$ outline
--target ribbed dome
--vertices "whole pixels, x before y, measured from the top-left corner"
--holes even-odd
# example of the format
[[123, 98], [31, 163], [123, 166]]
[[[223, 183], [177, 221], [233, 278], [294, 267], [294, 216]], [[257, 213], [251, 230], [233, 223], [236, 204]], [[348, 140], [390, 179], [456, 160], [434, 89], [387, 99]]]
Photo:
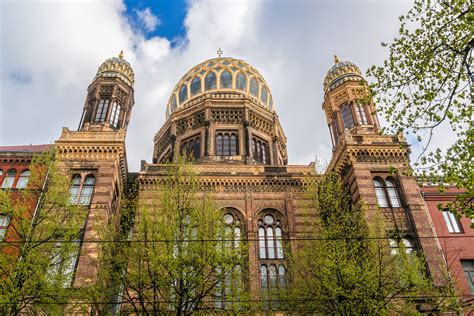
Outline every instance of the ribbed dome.
[[354, 63], [346, 61], [340, 62], [335, 56], [335, 64], [327, 73], [324, 80], [324, 92], [326, 93], [340, 85], [344, 82], [351, 80], [356, 81], [363, 79], [361, 75], [361, 71]]
[[204, 94], [209, 93], [221, 92], [228, 93], [238, 93], [252, 98], [263, 107], [273, 111], [273, 103], [272, 96], [266, 82], [258, 70], [242, 60], [236, 59], [229, 57], [220, 57], [207, 60], [195, 66], [184, 75], [176, 85], [169, 99], [167, 107], [167, 118], [173, 112], [179, 109], [184, 108], [189, 101]]
[[132, 68], [128, 62], [124, 59], [122, 53], [121, 53], [119, 57], [110, 58], [103, 62], [101, 66], [99, 67], [96, 75], [94, 79], [101, 77], [119, 77], [124, 81], [132, 87], [134, 83], [134, 73]]

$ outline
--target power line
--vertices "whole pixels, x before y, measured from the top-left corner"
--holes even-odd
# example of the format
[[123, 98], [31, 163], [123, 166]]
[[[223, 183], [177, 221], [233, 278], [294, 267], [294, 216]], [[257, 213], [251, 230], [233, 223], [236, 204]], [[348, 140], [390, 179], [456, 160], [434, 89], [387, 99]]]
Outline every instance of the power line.
[[[34, 241], [36, 240], [24, 241], [2, 241], [0, 244], [11, 244], [34, 243], [112, 243], [162, 243], [207, 242], [255, 242], [265, 240], [264, 238], [240, 238], [238, 239], [156, 239], [144, 240], [140, 239], [132, 240], [106, 240], [94, 239], [78, 241], [79, 240], [42, 240]], [[279, 240], [287, 242], [292, 241], [321, 241], [352, 240], [386, 240], [392, 238], [390, 235], [386, 237], [289, 237], [291, 238], [285, 237], [280, 238], [274, 237], [273, 240]], [[451, 239], [474, 238], [474, 235], [461, 236], [457, 235], [455, 236], [418, 236], [417, 239]]]

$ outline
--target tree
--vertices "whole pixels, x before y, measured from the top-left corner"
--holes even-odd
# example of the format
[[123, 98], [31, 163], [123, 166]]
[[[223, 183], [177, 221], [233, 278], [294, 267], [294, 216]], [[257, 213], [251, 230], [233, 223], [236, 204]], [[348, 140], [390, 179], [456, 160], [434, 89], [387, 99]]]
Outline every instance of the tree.
[[318, 216], [311, 216], [309, 224], [311, 231], [293, 252], [291, 260], [292, 282], [289, 301], [294, 303], [291, 307], [293, 311], [343, 315], [356, 314], [387, 314], [391, 311], [405, 314], [414, 311], [415, 301], [429, 302], [428, 307], [439, 309], [448, 304], [440, 299], [453, 295], [440, 295], [423, 272], [425, 268], [425, 263], [422, 257], [410, 252], [399, 238], [390, 249], [388, 235], [382, 221], [375, 216], [371, 220], [374, 225], [370, 226], [365, 221], [363, 208], [351, 206], [351, 200], [336, 175], [330, 174], [321, 178], [311, 192], [312, 208], [318, 210]]
[[71, 205], [69, 193], [69, 179], [61, 173], [54, 158], [54, 152], [47, 152], [33, 157], [30, 167], [31, 174], [26, 188], [15, 190], [0, 190], [0, 213], [8, 215], [10, 219], [10, 225], [6, 238], [0, 245], [0, 309], [2, 313], [15, 315], [27, 313], [59, 313], [74, 293], [70, 289], [75, 260], [78, 253], [78, 242], [81, 229], [84, 223], [86, 212], [82, 206]]
[[121, 284], [115, 288], [120, 290], [118, 301], [122, 301], [122, 309], [129, 310], [141, 315], [165, 313], [174, 313], [178, 315], [189, 315], [197, 311], [216, 311], [223, 310], [238, 311], [246, 308], [247, 286], [245, 281], [246, 248], [240, 235], [224, 223], [222, 211], [215, 208], [208, 193], [198, 193], [197, 181], [190, 165], [180, 158], [177, 162], [166, 166], [167, 173], [162, 175], [159, 187], [154, 193], [154, 197], [144, 196], [124, 204], [129, 209], [121, 211], [124, 215], [128, 212], [133, 212], [133, 232], [130, 238], [124, 240], [123, 233], [120, 242], [104, 245], [104, 256], [108, 264], [107, 271], [119, 277]]
[[[474, 6], [472, 0], [417, 0], [411, 10], [405, 15], [400, 17], [401, 25], [398, 37], [391, 44], [381, 43], [389, 49], [389, 57], [381, 67], [372, 66], [367, 72], [375, 81], [371, 86], [379, 104], [379, 111], [383, 113], [393, 131], [413, 134], [419, 142], [423, 142], [423, 150], [413, 166], [423, 176], [438, 179], [445, 183], [452, 183], [465, 190], [464, 194], [458, 196], [455, 201], [444, 206], [455, 213], [462, 213], [473, 219], [474, 165], [474, 136], [472, 92], [472, 85], [474, 78], [472, 64], [472, 52], [474, 45]], [[447, 150], [429, 148], [433, 137], [443, 137], [443, 127], [452, 130], [457, 137]]]

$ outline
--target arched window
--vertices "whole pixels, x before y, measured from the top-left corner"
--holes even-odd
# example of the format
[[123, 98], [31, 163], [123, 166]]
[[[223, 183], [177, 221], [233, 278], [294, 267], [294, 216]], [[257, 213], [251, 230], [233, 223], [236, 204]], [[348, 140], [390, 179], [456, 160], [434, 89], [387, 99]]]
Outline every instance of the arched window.
[[192, 81], [191, 84], [190, 89], [191, 87], [191, 96], [194, 96], [202, 92], [201, 81], [200, 77], [196, 76]]
[[255, 78], [252, 78], [250, 81], [250, 94], [256, 97], [258, 97], [259, 91], [259, 87], [258, 83]]
[[90, 204], [93, 191], [95, 183], [95, 179], [93, 175], [89, 174], [84, 176], [84, 177], [79, 174], [74, 174], [72, 177], [70, 186], [69, 190], [70, 194], [70, 202], [73, 204], [84, 205], [88, 205]]
[[255, 137], [253, 139], [252, 137], [253, 158], [256, 161], [260, 162], [264, 164], [269, 164], [269, 149], [268, 144], [267, 142], [262, 140]]
[[189, 156], [189, 158], [199, 159], [201, 155], [201, 150], [200, 137], [201, 136], [197, 135], [182, 141], [180, 149], [181, 154]]
[[238, 150], [237, 141], [238, 140], [236, 132], [219, 132], [216, 136], [216, 155], [221, 156], [229, 156], [236, 155], [238, 154]]
[[[241, 266], [237, 264], [238, 265], [224, 267], [220, 266], [216, 268], [217, 276], [217, 281], [215, 303], [215, 307], [222, 309], [227, 309], [238, 304], [235, 300], [244, 288], [244, 277]], [[231, 208], [225, 208], [222, 220], [225, 225], [224, 247], [229, 247], [236, 250], [239, 250], [242, 242], [243, 232], [244, 230], [242, 222], [238, 215], [238, 210]], [[236, 251], [236, 255], [240, 256], [240, 252]]]
[[206, 92], [208, 90], [216, 89], [216, 76], [214, 72], [210, 72], [206, 75], [205, 80], [205, 88]]
[[354, 107], [355, 112], [357, 121], [360, 125], [367, 125], [368, 123], [367, 115], [366, 114], [364, 105], [360, 103], [356, 103]]
[[241, 72], [240, 71], [237, 75], [236, 80], [236, 89], [246, 91], [247, 82], [247, 78], [246, 75]]
[[95, 118], [95, 122], [104, 122], [106, 118], [110, 101], [109, 99], [101, 99], [98, 104], [98, 108], [97, 109]]
[[12, 188], [15, 181], [16, 176], [17, 172], [15, 169], [11, 169], [7, 171], [2, 184], [2, 188]]
[[273, 211], [267, 210], [262, 212], [262, 214], [258, 222], [258, 238], [260, 269], [260, 283], [263, 294], [263, 298], [270, 301], [271, 308], [278, 308], [280, 305], [276, 299], [276, 291], [286, 289], [287, 282], [286, 277], [286, 262], [283, 244], [282, 223]]
[[379, 207], [385, 208], [388, 207], [398, 208], [402, 206], [398, 193], [397, 185], [394, 179], [389, 178], [384, 181], [380, 178], [375, 178], [373, 181], [377, 200]]
[[343, 105], [341, 109], [341, 115], [343, 123], [344, 129], [350, 129], [354, 127], [354, 119], [353, 117], [351, 108], [349, 104], [347, 103]]
[[0, 214], [0, 242], [4, 240], [8, 227], [10, 223], [10, 215]]
[[261, 100], [264, 104], [265, 106], [267, 103], [268, 99], [268, 95], [267, 90], [265, 86], [263, 86], [261, 92]]
[[121, 108], [120, 104], [116, 101], [114, 101], [113, 104], [111, 112], [110, 122], [113, 127], [117, 128], [120, 114]]
[[31, 173], [29, 170], [25, 170], [20, 173], [20, 176], [17, 183], [17, 188], [24, 188], [27, 186]]
[[171, 112], [172, 112], [176, 109], [177, 105], [176, 95], [173, 95], [173, 97], [171, 105]]
[[373, 181], [375, 189], [376, 196], [379, 207], [388, 207], [388, 201], [387, 201], [383, 183], [382, 180], [378, 179], [374, 179]]
[[390, 179], [387, 179], [386, 182], [387, 192], [390, 203], [392, 207], [401, 207], [400, 200], [399, 201], [397, 190], [394, 181]]
[[228, 71], [226, 70], [222, 72], [220, 76], [220, 88], [232, 88], [232, 74]]
[[415, 252], [415, 247], [413, 243], [409, 238], [405, 237], [402, 238], [389, 238], [390, 252], [392, 256], [398, 255], [400, 252], [400, 248], [404, 247], [403, 248], [406, 254], [410, 255]]
[[181, 104], [187, 100], [188, 98], [188, 94], [187, 85], [185, 84], [184, 83], [180, 89], [179, 94], [179, 103]]

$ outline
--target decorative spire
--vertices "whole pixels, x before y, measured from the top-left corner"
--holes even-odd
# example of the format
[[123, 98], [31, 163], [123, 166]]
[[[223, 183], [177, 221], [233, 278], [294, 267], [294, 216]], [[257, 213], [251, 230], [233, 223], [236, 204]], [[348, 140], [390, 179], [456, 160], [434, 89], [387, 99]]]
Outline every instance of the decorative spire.
[[217, 51], [217, 54], [219, 58], [220, 58], [223, 53], [223, 52], [220, 47]]
[[338, 55], [334, 55], [334, 63], [336, 64], [340, 63], [340, 61], [337, 56]]
[[118, 57], [121, 59], [123, 59], [124, 53], [123, 55], [123, 51], [122, 49]]

